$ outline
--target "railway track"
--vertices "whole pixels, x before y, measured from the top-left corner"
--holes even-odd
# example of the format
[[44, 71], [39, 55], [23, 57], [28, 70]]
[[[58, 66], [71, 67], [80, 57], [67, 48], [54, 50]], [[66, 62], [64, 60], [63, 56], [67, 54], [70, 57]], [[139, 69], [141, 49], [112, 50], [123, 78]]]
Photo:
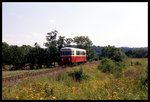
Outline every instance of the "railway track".
[[[57, 67], [53, 69], [49, 70], [43, 71], [34, 72], [21, 75], [14, 76], [2, 78], [2, 83], [5, 84], [3, 83], [8, 83], [15, 82], [15, 83], [22, 80], [22, 79], [26, 79], [32, 77], [37, 77], [38, 76], [47, 74], [54, 75], [60, 72], [65, 72], [67, 68], [71, 68], [67, 66], [65, 67]], [[92, 62], [94, 63], [90, 62], [92, 63], [86, 63], [83, 65], [92, 65], [97, 63]], [[80, 67], [78, 66], [73, 66], [76, 67]]]

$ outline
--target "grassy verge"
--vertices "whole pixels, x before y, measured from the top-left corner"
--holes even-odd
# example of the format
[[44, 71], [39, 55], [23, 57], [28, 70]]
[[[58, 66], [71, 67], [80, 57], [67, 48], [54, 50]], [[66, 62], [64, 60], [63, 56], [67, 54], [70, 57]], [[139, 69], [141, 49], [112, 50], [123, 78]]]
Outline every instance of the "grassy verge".
[[4, 78], [5, 77], [9, 77], [19, 75], [30, 73], [35, 72], [41, 71], [52, 70], [54, 68], [46, 68], [42, 69], [38, 69], [28, 70], [24, 70], [10, 71], [2, 71], [2, 73], [9, 73], [7, 74], [3, 74], [2, 77]]
[[[41, 77], [37, 79], [28, 79], [16, 85], [12, 86], [8, 86], [4, 88], [2, 88], [2, 99], [5, 100], [57, 100], [147, 100], [148, 98], [148, 85], [142, 83], [141, 78], [144, 79], [145, 71], [148, 67], [147, 66], [147, 59], [129, 59], [124, 62], [127, 66], [128, 67], [124, 69], [118, 74], [122, 73], [121, 74], [120, 78], [115, 76], [119, 73], [110, 74], [112, 73], [104, 73], [98, 70], [98, 68], [97, 68], [99, 64], [92, 65], [92, 66], [85, 65], [81, 66], [83, 67], [83, 73], [87, 73], [90, 77], [86, 80], [77, 81], [72, 77], [67, 74], [75, 70], [80, 70], [80, 68], [73, 68], [66, 72], [67, 73], [61, 74], [61, 73], [55, 76], [46, 75]], [[135, 65], [131, 65], [131, 61], [133, 61], [133, 63], [137, 61], [138, 61], [142, 64]]]

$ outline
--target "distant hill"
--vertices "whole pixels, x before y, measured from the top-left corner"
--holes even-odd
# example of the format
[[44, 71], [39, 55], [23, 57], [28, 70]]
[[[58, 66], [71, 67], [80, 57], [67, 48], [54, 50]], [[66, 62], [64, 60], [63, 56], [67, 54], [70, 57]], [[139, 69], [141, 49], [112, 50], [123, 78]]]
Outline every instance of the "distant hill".
[[139, 48], [143, 48], [147, 50], [148, 50], [148, 47], [131, 47], [133, 48], [127, 47], [120, 47], [122, 48], [124, 52], [131, 50], [133, 50]]
[[[139, 48], [143, 48], [147, 50], [148, 50], [148, 47], [119, 47], [125, 52], [130, 50], [134, 50]], [[101, 46], [95, 46], [94, 44], [93, 48], [99, 56], [100, 54], [101, 56]]]

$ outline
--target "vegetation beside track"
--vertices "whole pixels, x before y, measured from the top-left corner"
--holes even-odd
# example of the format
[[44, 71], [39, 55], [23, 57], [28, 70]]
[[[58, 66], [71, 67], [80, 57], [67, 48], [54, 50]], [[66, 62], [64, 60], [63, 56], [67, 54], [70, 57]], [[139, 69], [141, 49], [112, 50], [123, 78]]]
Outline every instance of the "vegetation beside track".
[[67, 71], [66, 73], [60, 74], [53, 76], [47, 75], [32, 79], [32, 78], [25, 80], [20, 83], [13, 86], [9, 86], [9, 85], [3, 88], [2, 89], [2, 99], [5, 100], [147, 100], [148, 98], [148, 82], [144, 83], [144, 81], [147, 77], [148, 73], [148, 59], [146, 58], [142, 58], [138, 59], [126, 59], [124, 62], [126, 66], [126, 68], [122, 69], [121, 74], [117, 73], [105, 73], [101, 72], [98, 68], [101, 62], [95, 63], [91, 65], [88, 64], [82, 65], [83, 70], [83, 74], [89, 75], [88, 79], [79, 81], [73, 80], [75, 79], [67, 74], [74, 71], [74, 70], [79, 71], [80, 71], [80, 67], [74, 67]]

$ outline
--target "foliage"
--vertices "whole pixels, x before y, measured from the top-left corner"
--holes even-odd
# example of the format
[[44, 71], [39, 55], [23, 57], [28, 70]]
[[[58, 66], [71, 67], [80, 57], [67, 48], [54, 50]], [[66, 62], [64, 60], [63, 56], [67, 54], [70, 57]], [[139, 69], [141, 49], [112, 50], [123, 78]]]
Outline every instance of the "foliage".
[[[126, 66], [129, 64], [128, 68], [123, 69], [122, 72], [117, 71], [123, 75], [119, 78], [115, 78], [113, 74], [106, 73], [102, 73], [98, 71], [97, 67], [99, 64], [98, 60], [96, 64], [83, 66], [84, 73], [86, 73], [92, 77], [92, 80], [81, 80], [80, 82], [72, 80], [72, 77], [68, 77], [68, 73], [61, 73], [61, 75], [52, 76], [48, 75], [41, 76], [37, 78], [32, 78], [24, 80], [21, 82], [15, 85], [9, 85], [9, 84], [3, 87], [2, 88], [2, 100], [148, 100], [148, 85], [143, 85], [141, 79], [145, 79], [144, 78], [148, 69], [148, 59], [142, 59], [144, 58], [140, 59], [128, 59], [124, 62]], [[134, 62], [138, 61], [142, 64], [140, 65], [134, 65], [130, 65], [131, 60], [134, 64]], [[129, 69], [132, 70], [130, 75], [125, 73], [128, 73]], [[70, 68], [66, 71], [73, 71], [73, 68]], [[76, 70], [81, 68], [76, 66]]]
[[[46, 38], [47, 42], [43, 44], [47, 47], [46, 49], [42, 48], [36, 43], [33, 45], [36, 47], [32, 47], [28, 45], [23, 45], [20, 47], [16, 46], [11, 46], [9, 45], [5, 42], [2, 43], [2, 65], [4, 69], [5, 67], [5, 65], [13, 65], [13, 68], [11, 68], [12, 70], [25, 69], [26, 69], [26, 66], [29, 66], [31, 70], [32, 69], [37, 69], [42, 68], [42, 65], [46, 65], [47, 67], [54, 66], [55, 66], [56, 61], [59, 65], [60, 63], [60, 49], [63, 47], [75, 47], [85, 49], [87, 52], [87, 61], [92, 61], [98, 59], [98, 55], [97, 57], [95, 50], [92, 47], [92, 41], [87, 37], [89, 36], [77, 36], [72, 39], [73, 38], [65, 38], [65, 36], [59, 36], [58, 40], [57, 38], [58, 32], [59, 31], [55, 30], [47, 34]], [[75, 43], [77, 45], [71, 45], [71, 43]]]
[[101, 63], [98, 67], [98, 69], [105, 73], [108, 72], [109, 73], [113, 73], [117, 71], [123, 71], [121, 70], [125, 68], [125, 64], [122, 62], [113, 62], [111, 59], [107, 58], [102, 58]]
[[126, 56], [124, 52], [123, 52], [121, 48], [115, 48], [115, 46], [111, 46], [109, 45], [105, 47], [102, 47], [102, 57], [107, 57], [113, 60], [118, 61], [123, 61], [123, 60]]
[[125, 52], [128, 57], [137, 58], [144, 58], [148, 57], [148, 50], [147, 50], [143, 48], [136, 48], [138, 49], [130, 50]]
[[[57, 40], [56, 39], [58, 31], [54, 30], [56, 31], [51, 31], [49, 34], [48, 32], [46, 37], [47, 43], [46, 41], [45, 45], [48, 49], [50, 56], [49, 54], [51, 61], [50, 59], [50, 64], [51, 64], [58, 61], [58, 57], [59, 55], [57, 47]], [[61, 44], [58, 46], [63, 46]], [[60, 39], [59, 43], [61, 41]], [[63, 38], [62, 37], [62, 39], [63, 39]], [[54, 64], [54, 66], [55, 66], [55, 65]]]
[[73, 72], [69, 72], [68, 75], [68, 76], [72, 76], [75, 80], [80, 82], [81, 80], [85, 80], [89, 78], [89, 75], [83, 72], [83, 69], [81, 65], [80, 70], [74, 70]]
[[113, 73], [115, 66], [112, 60], [107, 58], [102, 58], [101, 63], [98, 67], [98, 69], [105, 73], [108, 72]]
[[93, 43], [92, 42], [89, 38], [88, 36], [77, 36], [72, 39], [74, 39], [74, 43], [75, 43], [78, 45], [75, 47], [79, 48], [86, 49], [87, 53], [86, 52], [87, 56], [87, 60], [90, 61], [95, 60], [99, 57], [96, 55], [96, 51], [92, 48]]

